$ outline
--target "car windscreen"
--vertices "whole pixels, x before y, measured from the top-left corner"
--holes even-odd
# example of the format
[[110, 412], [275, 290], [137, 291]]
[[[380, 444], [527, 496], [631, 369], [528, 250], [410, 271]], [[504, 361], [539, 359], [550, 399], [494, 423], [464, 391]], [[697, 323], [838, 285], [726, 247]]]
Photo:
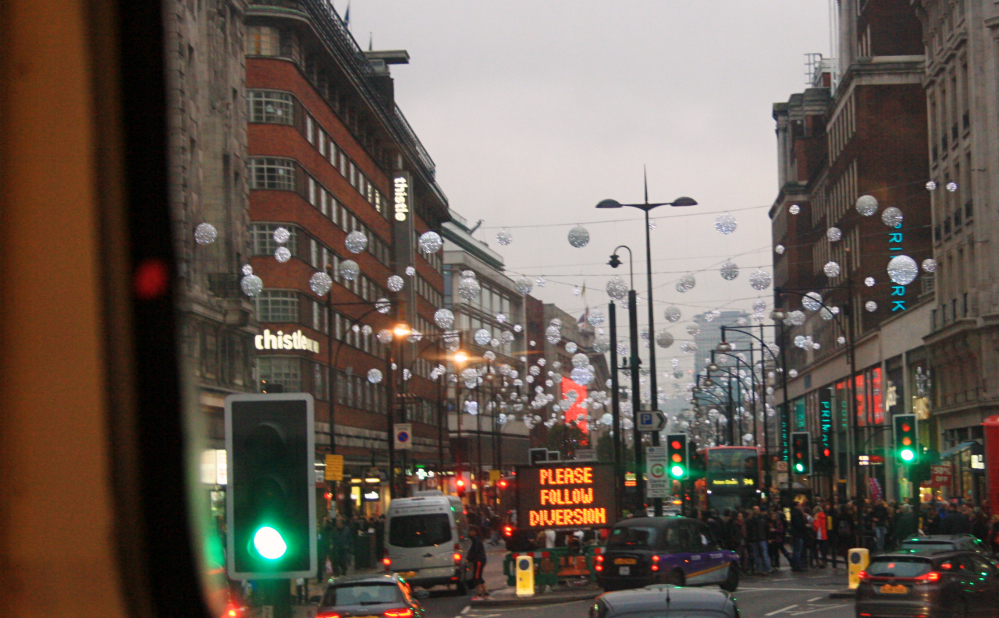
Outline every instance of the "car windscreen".
[[607, 549], [618, 549], [623, 548], [646, 549], [651, 548], [656, 541], [657, 533], [657, 529], [650, 527], [628, 526], [623, 526], [613, 529], [608, 539], [607, 544]]
[[926, 574], [932, 570], [932, 566], [930, 561], [913, 558], [896, 557], [882, 559], [877, 558], [872, 561], [866, 570], [869, 575], [877, 577], [917, 577]]
[[912, 541], [906, 541], [901, 544], [901, 549], [908, 550], [930, 551], [931, 550], [945, 550], [956, 549], [956, 544], [952, 542], [934, 542]]
[[403, 598], [398, 586], [393, 583], [377, 584], [350, 584], [328, 588], [323, 598], [321, 606], [371, 605], [402, 602]]
[[391, 517], [389, 524], [389, 545], [406, 548], [427, 547], [449, 542], [452, 537], [450, 522], [448, 514], [438, 513]]

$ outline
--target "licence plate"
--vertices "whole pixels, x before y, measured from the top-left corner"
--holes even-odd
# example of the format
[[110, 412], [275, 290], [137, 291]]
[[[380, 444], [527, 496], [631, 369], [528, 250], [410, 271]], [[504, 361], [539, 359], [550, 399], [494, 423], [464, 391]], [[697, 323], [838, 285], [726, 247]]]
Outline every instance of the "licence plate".
[[622, 566], [620, 567], [619, 568], [619, 575], [625, 576], [630, 575], [630, 567], [628, 566]]
[[908, 588], [903, 585], [897, 585], [885, 584], [880, 587], [880, 592], [890, 594], [904, 594], [908, 592]]
[[398, 575], [404, 578], [410, 578], [414, 577], [419, 573], [416, 571], [408, 571], [404, 572], [399, 572]]
[[617, 565], [633, 565], [637, 563], [636, 559], [626, 558], [618, 558], [613, 562]]

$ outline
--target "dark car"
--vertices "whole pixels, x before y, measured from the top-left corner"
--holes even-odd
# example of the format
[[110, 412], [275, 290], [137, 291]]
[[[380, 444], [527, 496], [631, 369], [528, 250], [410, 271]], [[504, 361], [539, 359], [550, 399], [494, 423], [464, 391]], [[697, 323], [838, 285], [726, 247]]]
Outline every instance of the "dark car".
[[319, 601], [316, 618], [346, 618], [362, 616], [367, 617], [400, 618], [420, 618], [424, 611], [413, 595], [409, 585], [398, 574], [379, 574], [377, 575], [362, 575], [338, 578], [329, 583]]
[[735, 591], [739, 582], [738, 555], [720, 547], [706, 524], [698, 520], [684, 517], [659, 518], [635, 518], [618, 522], [609, 535], [604, 553], [596, 558], [597, 582], [607, 591], [634, 588], [660, 583], [691, 586], [716, 584], [728, 591]]
[[972, 534], [962, 533], [964, 534], [942, 535], [913, 536], [903, 540], [900, 545], [899, 550], [925, 551], [940, 550], [959, 550], [974, 551], [987, 556], [990, 555], [989, 548], [979, 539]]
[[894, 552], [873, 557], [867, 568], [860, 575], [860, 583], [857, 589], [855, 610], [857, 618], [896, 617], [910, 616], [926, 618], [943, 617], [964, 618], [999, 615], [999, 570], [991, 560], [975, 552], [967, 551], [938, 551], [934, 552]]
[[694, 588], [683, 588], [670, 585], [657, 585], [641, 589], [606, 593], [596, 599], [590, 609], [590, 618], [613, 618], [626, 615], [630, 618], [739, 618], [740, 614], [736, 600], [727, 592]]

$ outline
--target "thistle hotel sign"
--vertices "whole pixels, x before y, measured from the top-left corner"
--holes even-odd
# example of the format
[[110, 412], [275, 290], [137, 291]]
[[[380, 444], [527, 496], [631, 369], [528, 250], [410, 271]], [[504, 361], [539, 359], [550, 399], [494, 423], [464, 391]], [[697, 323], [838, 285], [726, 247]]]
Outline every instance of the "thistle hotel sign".
[[303, 334], [301, 330], [291, 333], [286, 334], [279, 330], [273, 333], [268, 329], [265, 329], [262, 335], [258, 335], [254, 338], [256, 350], [303, 350], [319, 354], [319, 342], [315, 340], [310, 339]]
[[409, 212], [409, 180], [408, 175], [399, 175], [394, 178], [394, 215], [396, 221], [402, 222], [407, 220]]

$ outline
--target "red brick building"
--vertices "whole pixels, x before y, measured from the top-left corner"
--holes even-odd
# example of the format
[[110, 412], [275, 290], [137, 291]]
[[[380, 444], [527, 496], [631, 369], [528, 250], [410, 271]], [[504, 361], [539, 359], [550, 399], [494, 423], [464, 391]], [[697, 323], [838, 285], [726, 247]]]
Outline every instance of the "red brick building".
[[[393, 101], [393, 87], [388, 65], [409, 62], [406, 52], [362, 52], [331, 6], [318, 0], [256, 2], [247, 12], [248, 176], [252, 267], [264, 282], [264, 290], [255, 300], [263, 336], [257, 338], [255, 365], [258, 384], [310, 393], [316, 398], [317, 461], [334, 441], [336, 453], [345, 456], [345, 474], [356, 479], [388, 476], [388, 442], [393, 422], [413, 422], [412, 450], [396, 452], [395, 463], [398, 477], [415, 463], [436, 467], [443, 454], [440, 449], [441, 387], [429, 377], [440, 358], [439, 337], [432, 315], [444, 303], [441, 253], [426, 255], [416, 250], [417, 235], [440, 227], [449, 218], [447, 201], [434, 178], [434, 165]], [[377, 335], [402, 320], [424, 336], [421, 341], [383, 344]], [[363, 505], [359, 496], [381, 489], [377, 501], [387, 500], [387, 485], [345, 484], [355, 507]], [[330, 266], [334, 280], [329, 294], [317, 295], [310, 287], [310, 278]], [[287, 262], [277, 260], [274, 231], [281, 226], [289, 231]], [[368, 246], [357, 255], [346, 250], [345, 239], [351, 232], [363, 232]], [[275, 349], [267, 334], [294, 335], [293, 349]], [[387, 289], [390, 276], [401, 276], [405, 286], [397, 293]], [[344, 260], [356, 261], [359, 273], [350, 281]], [[381, 298], [392, 302], [386, 315], [374, 308]], [[371, 369], [382, 372], [381, 382], [368, 380]]]
[[[873, 478], [890, 497], [911, 492], [888, 466], [868, 467], [859, 478], [851, 475], [859, 456], [888, 456], [887, 432], [872, 431], [871, 426], [889, 424], [891, 414], [911, 411], [916, 370], [926, 360], [921, 338], [928, 330], [934, 276], [924, 273], [906, 287], [892, 284], [885, 267], [894, 255], [906, 254], [918, 262], [932, 256], [932, 219], [926, 183], [929, 178], [926, 99], [922, 87], [923, 56], [921, 25], [908, 0], [872, 0], [840, 4], [838, 59], [824, 61], [815, 72], [812, 87], [773, 107], [777, 125], [780, 191], [770, 214], [773, 223], [775, 307], [804, 311], [806, 322], [796, 326], [785, 324], [783, 345], [788, 356], [788, 431], [833, 432], [837, 470], [821, 478], [793, 480], [809, 483], [821, 493], [866, 494]], [[803, 310], [801, 294], [815, 290], [832, 313]], [[874, 216], [863, 216], [856, 208], [857, 199], [865, 194], [876, 198], [880, 207]], [[880, 217], [888, 206], [900, 209], [904, 218], [901, 226], [889, 227]], [[856, 372], [852, 379], [847, 344], [854, 342]], [[830, 261], [839, 266], [839, 274], [829, 277], [825, 270]], [[822, 418], [822, 410], [830, 410], [830, 418]], [[806, 336], [811, 343], [795, 345]]]

